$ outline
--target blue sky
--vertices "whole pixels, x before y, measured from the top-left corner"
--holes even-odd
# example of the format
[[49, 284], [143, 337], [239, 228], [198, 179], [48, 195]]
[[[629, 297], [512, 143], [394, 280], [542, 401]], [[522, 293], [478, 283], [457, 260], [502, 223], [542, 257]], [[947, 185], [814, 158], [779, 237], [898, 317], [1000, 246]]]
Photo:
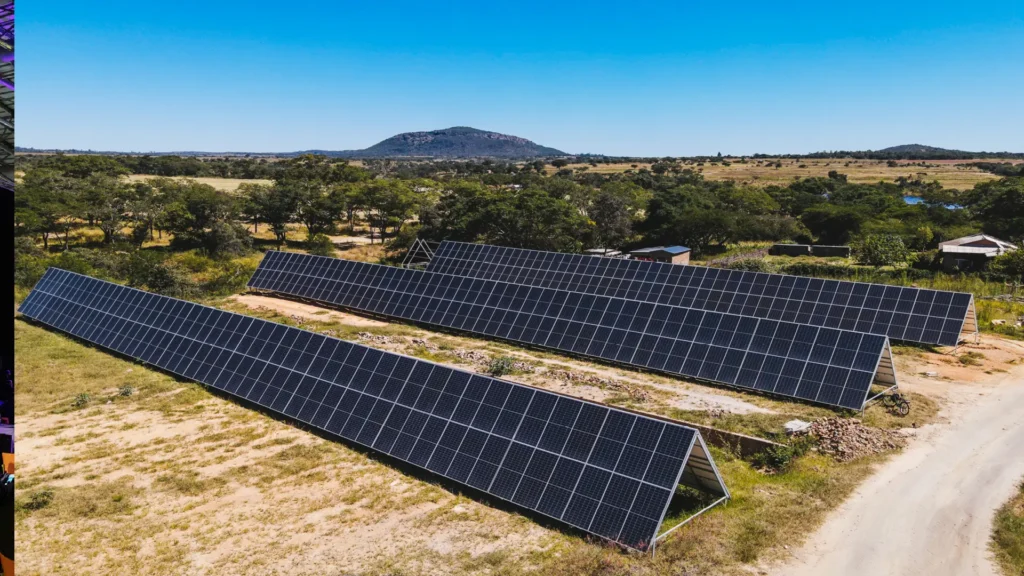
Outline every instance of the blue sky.
[[1024, 2], [1016, 0], [968, 4], [960, 2], [653, 2], [508, 4], [472, 2], [262, 2], [88, 3], [51, 0], [18, 4], [18, 146], [134, 151], [204, 150], [258, 152], [362, 148], [400, 132], [464, 125], [518, 135], [568, 152], [637, 155], [747, 154], [881, 148], [895, 144], [916, 143], [971, 150], [1024, 150]]

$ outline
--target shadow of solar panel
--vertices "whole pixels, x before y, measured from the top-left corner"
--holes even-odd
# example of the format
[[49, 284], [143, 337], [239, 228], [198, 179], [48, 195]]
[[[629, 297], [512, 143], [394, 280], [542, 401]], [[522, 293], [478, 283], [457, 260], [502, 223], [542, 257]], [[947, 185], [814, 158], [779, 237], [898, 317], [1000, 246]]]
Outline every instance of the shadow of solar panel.
[[549, 252], [445, 241], [428, 264], [426, 271], [605, 296], [623, 297], [653, 303], [687, 307], [887, 336], [892, 339], [943, 345], [956, 345], [965, 327], [976, 329], [972, 294], [754, 272]]
[[[890, 358], [887, 337], [715, 312], [484, 280], [293, 253], [268, 252], [250, 281], [249, 287], [321, 301], [367, 312], [447, 327], [636, 366], [809, 401], [860, 410], [880, 363]], [[840, 390], [837, 402], [830, 395], [819, 395], [825, 382], [797, 387], [803, 370], [829, 367], [834, 353], [842, 347], [841, 359], [846, 362], [850, 354], [864, 356], [865, 361], [837, 373], [827, 384]], [[765, 356], [786, 365], [784, 379], [757, 379], [752, 386], [750, 376], [740, 377], [745, 369], [757, 376]]]
[[[725, 497], [729, 496], [697, 430], [680, 425], [335, 339], [311, 332], [126, 287], [51, 267], [18, 309], [23, 315], [98, 345], [247, 400], [310, 425], [602, 537], [639, 550], [651, 546], [680, 478], [688, 485]], [[622, 453], [630, 453], [629, 465], [620, 463]]]

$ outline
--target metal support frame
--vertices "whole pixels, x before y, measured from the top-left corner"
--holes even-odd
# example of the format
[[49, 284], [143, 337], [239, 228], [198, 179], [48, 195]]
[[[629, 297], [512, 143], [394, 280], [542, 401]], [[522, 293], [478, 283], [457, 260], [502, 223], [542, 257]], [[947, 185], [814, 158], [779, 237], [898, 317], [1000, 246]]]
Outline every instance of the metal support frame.
[[654, 553], [656, 543], [664, 539], [675, 530], [687, 524], [699, 516], [717, 506], [730, 500], [730, 496], [723, 496], [689, 517], [685, 520], [674, 526], [656, 537], [654, 544], [652, 547], [652, 556]]

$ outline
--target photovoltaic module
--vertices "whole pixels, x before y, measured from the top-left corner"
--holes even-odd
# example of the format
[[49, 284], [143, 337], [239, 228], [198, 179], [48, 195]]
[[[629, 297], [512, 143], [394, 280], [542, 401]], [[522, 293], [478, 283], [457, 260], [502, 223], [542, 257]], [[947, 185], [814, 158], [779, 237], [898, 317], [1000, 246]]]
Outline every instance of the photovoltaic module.
[[652, 547], [675, 489], [681, 483], [726, 499], [729, 495], [698, 431], [687, 426], [351, 343], [300, 329], [134, 289], [51, 267], [20, 306], [21, 314], [92, 343], [222, 391], [515, 504], [636, 550]]

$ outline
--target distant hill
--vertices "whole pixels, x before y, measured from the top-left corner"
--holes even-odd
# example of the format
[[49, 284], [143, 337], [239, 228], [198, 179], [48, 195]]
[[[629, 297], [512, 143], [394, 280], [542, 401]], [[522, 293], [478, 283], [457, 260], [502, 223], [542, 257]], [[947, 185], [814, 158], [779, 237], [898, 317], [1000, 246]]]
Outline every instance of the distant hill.
[[529, 140], [520, 137], [466, 127], [453, 127], [445, 129], [423, 132], [411, 132], [395, 135], [363, 150], [329, 151], [306, 151], [310, 153], [319, 153], [331, 156], [359, 158], [403, 157], [475, 157], [528, 158], [544, 156], [562, 156], [567, 154], [559, 150], [539, 145]]
[[904, 144], [877, 150], [855, 151], [839, 151], [819, 152], [805, 155], [804, 157], [813, 158], [841, 158], [846, 157], [881, 160], [956, 160], [1006, 158], [1024, 158], [1024, 153], [1002, 152], [974, 152], [942, 148], [918, 144]]

